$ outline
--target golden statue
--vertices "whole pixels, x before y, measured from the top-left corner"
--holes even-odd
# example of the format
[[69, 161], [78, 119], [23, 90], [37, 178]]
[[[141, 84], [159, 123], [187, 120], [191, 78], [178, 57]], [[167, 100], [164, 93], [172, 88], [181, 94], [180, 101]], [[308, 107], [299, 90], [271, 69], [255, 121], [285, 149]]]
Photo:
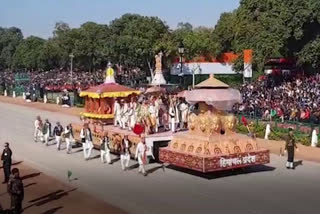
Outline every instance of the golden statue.
[[161, 52], [155, 56], [156, 66], [156, 72], [162, 72], [162, 59], [163, 53]]

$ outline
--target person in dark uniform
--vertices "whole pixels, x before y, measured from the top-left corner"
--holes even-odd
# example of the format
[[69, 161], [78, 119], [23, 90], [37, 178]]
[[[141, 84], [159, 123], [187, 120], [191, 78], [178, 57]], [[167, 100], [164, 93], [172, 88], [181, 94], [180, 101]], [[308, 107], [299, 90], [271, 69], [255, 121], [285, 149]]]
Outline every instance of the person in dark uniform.
[[12, 169], [12, 175], [8, 183], [7, 190], [9, 194], [11, 197], [11, 210], [13, 214], [21, 214], [22, 212], [22, 202], [24, 198], [24, 188], [23, 183], [21, 177], [20, 179], [19, 171], [17, 168], [13, 168], [15, 169]]
[[9, 149], [9, 144], [7, 141], [5, 144], [5, 149], [4, 149], [2, 154], [1, 159], [3, 162], [3, 168], [5, 180], [4, 180], [3, 184], [8, 182], [9, 180], [10, 175], [11, 171], [11, 167], [12, 161], [11, 156], [12, 158], [12, 152], [10, 148]]
[[294, 164], [294, 156], [295, 150], [296, 148], [298, 152], [298, 148], [296, 144], [295, 139], [293, 135], [293, 131], [292, 128], [289, 128], [289, 134], [286, 140], [285, 151], [286, 152], [288, 152], [288, 157], [286, 165], [287, 169], [295, 169]]

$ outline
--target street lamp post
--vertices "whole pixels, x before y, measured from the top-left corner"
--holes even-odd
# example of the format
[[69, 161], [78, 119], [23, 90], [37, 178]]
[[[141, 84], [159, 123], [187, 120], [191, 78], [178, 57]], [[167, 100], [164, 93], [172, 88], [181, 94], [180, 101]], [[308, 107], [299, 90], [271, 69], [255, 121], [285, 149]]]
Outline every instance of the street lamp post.
[[71, 53], [69, 56], [71, 61], [70, 68], [71, 78], [72, 83], [73, 81], [73, 61], [74, 55]]
[[184, 74], [183, 73], [183, 56], [185, 49], [184, 50], [184, 45], [182, 41], [181, 40], [178, 47], [178, 51], [180, 55], [180, 75], [179, 73], [180, 79], [180, 85], [182, 85], [182, 79]]

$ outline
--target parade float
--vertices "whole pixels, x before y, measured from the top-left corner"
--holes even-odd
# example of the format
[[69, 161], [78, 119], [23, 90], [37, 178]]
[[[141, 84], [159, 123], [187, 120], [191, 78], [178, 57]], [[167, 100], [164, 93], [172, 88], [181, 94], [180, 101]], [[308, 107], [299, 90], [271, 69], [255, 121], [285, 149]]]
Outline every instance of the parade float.
[[181, 94], [190, 104], [197, 104], [198, 108], [196, 112], [189, 115], [188, 122], [189, 131], [174, 135], [168, 146], [160, 149], [159, 154], [159, 160], [165, 163], [205, 173], [209, 172], [225, 170], [269, 163], [270, 159], [268, 150], [259, 147], [255, 139], [247, 136], [235, 133], [235, 128], [238, 122], [236, 117], [225, 112], [225, 110], [230, 110], [234, 104], [241, 101], [241, 96], [238, 90], [232, 89], [224, 83], [216, 79], [212, 75], [209, 79], [197, 85], [193, 91], [186, 91]]
[[[116, 142], [120, 140], [121, 136], [118, 130], [113, 126], [114, 110], [114, 105], [116, 100], [124, 100], [129, 101], [136, 96], [140, 94], [140, 91], [120, 85], [115, 82], [114, 75], [114, 71], [109, 62], [106, 72], [106, 78], [104, 83], [100, 85], [92, 87], [87, 90], [81, 92], [79, 97], [84, 97], [85, 101], [85, 105], [84, 109], [85, 111], [81, 113], [81, 119], [83, 123], [87, 123], [92, 131], [93, 138], [93, 142], [96, 147], [100, 146], [99, 138], [107, 131], [110, 136], [116, 136], [114, 141]], [[77, 140], [80, 140], [79, 134], [83, 124], [72, 124], [76, 135]], [[134, 136], [131, 140], [135, 142], [139, 142], [139, 140]], [[114, 148], [117, 146], [113, 145], [111, 146]]]
[[114, 118], [114, 104], [116, 99], [125, 99], [129, 101], [131, 97], [140, 94], [140, 91], [120, 85], [115, 82], [114, 75], [114, 70], [109, 63], [106, 73], [106, 79], [104, 83], [100, 85], [92, 87], [87, 90], [81, 92], [79, 97], [84, 97], [85, 101], [85, 112], [81, 113], [82, 116], [89, 119], [103, 121], [107, 123]]

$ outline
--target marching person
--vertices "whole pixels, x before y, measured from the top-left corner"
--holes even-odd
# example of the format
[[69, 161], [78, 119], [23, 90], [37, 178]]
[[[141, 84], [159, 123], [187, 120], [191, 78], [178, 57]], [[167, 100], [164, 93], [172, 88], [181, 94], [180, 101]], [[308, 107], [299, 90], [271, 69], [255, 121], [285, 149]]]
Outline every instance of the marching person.
[[42, 134], [41, 132], [42, 132], [41, 128], [42, 122], [40, 116], [37, 116], [35, 121], [34, 124], [34, 141], [37, 142], [39, 137], [40, 139]]
[[24, 187], [21, 177], [20, 179], [19, 171], [17, 168], [13, 168], [15, 169], [12, 169], [12, 176], [9, 181], [7, 186], [7, 190], [11, 198], [11, 210], [13, 214], [21, 214], [22, 212], [22, 202], [24, 198]]
[[179, 108], [179, 109], [181, 113], [181, 118], [180, 129], [182, 129], [182, 130], [186, 128], [187, 128], [187, 124], [188, 118], [187, 120], [188, 112], [189, 108], [185, 101], [184, 100], [180, 103]]
[[4, 177], [5, 178], [3, 184], [8, 182], [9, 180], [10, 175], [11, 171], [12, 159], [12, 152], [10, 148], [9, 149], [9, 144], [7, 141], [5, 144], [5, 147], [2, 154], [1, 159], [3, 161], [3, 165]]
[[65, 133], [64, 131], [65, 140], [66, 144], [67, 154], [71, 154], [72, 152], [72, 142], [74, 142], [73, 128], [72, 127], [71, 123], [65, 127]]
[[145, 141], [145, 136], [141, 137], [141, 142], [138, 143], [136, 150], [135, 159], [138, 159], [139, 167], [139, 173], [142, 173], [145, 177], [147, 174], [145, 170], [145, 167], [144, 167], [147, 161], [147, 147]]
[[127, 170], [129, 166], [130, 158], [131, 153], [130, 152], [131, 144], [128, 139], [128, 135], [125, 135], [120, 145], [120, 157], [122, 170]]
[[122, 127], [120, 128], [125, 129], [126, 129], [128, 125], [128, 112], [129, 114], [128, 104], [125, 100], [121, 100], [121, 106], [122, 104], [121, 111], [121, 119]]
[[149, 107], [148, 109], [151, 121], [151, 124], [154, 129], [154, 130], [151, 131], [157, 133], [158, 131], [157, 115], [158, 113], [156, 108], [154, 102], [150, 102]]
[[169, 109], [170, 123], [171, 130], [174, 134], [175, 130], [175, 124], [176, 124], [175, 120], [176, 114], [176, 110], [174, 105], [172, 101], [171, 100]]
[[101, 140], [100, 153], [101, 161], [102, 163], [106, 163], [111, 164], [110, 147], [110, 139], [107, 132], [106, 132], [102, 138]]
[[44, 144], [45, 142], [46, 146], [48, 146], [49, 136], [50, 138], [51, 132], [51, 124], [48, 119], [45, 119], [45, 123], [44, 123], [42, 131], [44, 139]]
[[118, 126], [122, 127], [121, 118], [121, 107], [117, 99], [115, 99], [114, 108], [114, 126]]
[[61, 139], [63, 131], [63, 128], [61, 124], [59, 123], [61, 122], [57, 122], [55, 127], [54, 128], [53, 132], [54, 134], [57, 146], [57, 149], [59, 152], [61, 144]]
[[286, 165], [287, 169], [295, 169], [294, 164], [294, 158], [295, 148], [298, 152], [298, 148], [296, 144], [295, 139], [293, 135], [293, 131], [292, 128], [289, 128], [289, 134], [286, 140], [285, 148], [285, 152], [289, 153], [288, 154], [288, 157]]
[[92, 149], [93, 149], [92, 136], [91, 129], [89, 127], [88, 123], [85, 123], [83, 128], [82, 128], [80, 133], [80, 137], [82, 141], [83, 147], [84, 157], [86, 161], [88, 161], [91, 155]]

